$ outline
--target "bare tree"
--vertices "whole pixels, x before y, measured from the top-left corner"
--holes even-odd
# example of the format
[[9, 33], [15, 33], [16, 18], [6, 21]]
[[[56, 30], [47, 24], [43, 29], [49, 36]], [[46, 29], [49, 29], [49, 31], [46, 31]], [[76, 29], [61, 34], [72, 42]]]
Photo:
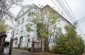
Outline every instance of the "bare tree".
[[13, 17], [9, 11], [9, 10], [12, 6], [12, 5], [16, 4], [17, 5], [22, 4], [20, 3], [24, 0], [0, 0], [0, 21], [4, 15], [5, 14], [6, 14], [13, 18]]

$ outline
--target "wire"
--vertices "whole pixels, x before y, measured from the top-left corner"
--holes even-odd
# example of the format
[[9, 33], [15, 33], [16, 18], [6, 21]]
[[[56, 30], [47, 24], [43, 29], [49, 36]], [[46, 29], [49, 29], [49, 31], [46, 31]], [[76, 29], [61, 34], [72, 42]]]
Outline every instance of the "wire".
[[73, 16], [75, 21], [76, 21], [76, 19], [71, 9], [66, 1], [66, 0], [65, 1], [69, 9]]
[[58, 6], [57, 6], [53, 0], [50, 1], [57, 7], [57, 9], [61, 11]]
[[[57, 8], [58, 8], [58, 7], [53, 0], [51, 0]], [[70, 19], [73, 23], [75, 21], [71, 19]], [[64, 5], [66, 8], [65, 4]], [[61, 11], [61, 10], [60, 9], [60, 11]], [[66, 16], [66, 15], [65, 14], [65, 16]]]
[[[69, 10], [67, 9], [69, 12], [70, 9], [71, 14], [69, 13], [71, 16], [74, 15], [72, 12], [70, 8], [66, 2], [66, 5], [65, 5], [63, 1], [61, 0], [62, 4], [63, 3], [66, 8], [68, 8], [66, 6], [67, 5], [69, 9]], [[75, 23], [75, 20], [72, 16], [72, 18]], [[74, 16], [74, 17], [75, 17], [76, 16]]]
[[[73, 16], [75, 21], [76, 21], [75, 15], [74, 15], [67, 2], [66, 1], [66, 0], [65, 1], [65, 2], [67, 5], [70, 11]], [[82, 35], [84, 35], [81, 33], [83, 33], [81, 29], [79, 28], [80, 26], [79, 24], [78, 27], [77, 27]]]
[[[67, 4], [67, 7], [66, 7], [63, 1], [61, 0], [66, 8], [67, 8], [68, 7], [69, 11], [70, 10], [72, 17], [75, 17], [73, 18], [72, 19], [74, 21], [76, 21], [76, 18], [69, 6], [67, 2], [65, 0], [66, 6]], [[79, 30], [82, 35], [82, 32], [80, 28], [79, 29], [80, 25], [79, 24], [79, 27], [77, 27]], [[53, 2], [55, 1], [51, 0], [55, 5], [57, 8], [57, 5]], [[71, 20], [71, 19], [70, 19], [70, 20]]]

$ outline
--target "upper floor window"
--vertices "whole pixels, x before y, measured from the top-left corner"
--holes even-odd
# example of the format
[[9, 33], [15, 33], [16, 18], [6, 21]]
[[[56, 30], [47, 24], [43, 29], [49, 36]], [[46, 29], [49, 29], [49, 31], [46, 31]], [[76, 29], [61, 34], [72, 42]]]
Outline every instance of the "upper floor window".
[[22, 18], [22, 19], [21, 22], [22, 20], [21, 24], [24, 23], [24, 18]]
[[24, 9], [23, 12], [24, 14]]
[[21, 33], [25, 32], [24, 31], [24, 27], [22, 25], [21, 29]]
[[18, 28], [16, 31], [16, 34], [18, 34], [19, 30]]
[[20, 22], [18, 21], [17, 22], [19, 27]]

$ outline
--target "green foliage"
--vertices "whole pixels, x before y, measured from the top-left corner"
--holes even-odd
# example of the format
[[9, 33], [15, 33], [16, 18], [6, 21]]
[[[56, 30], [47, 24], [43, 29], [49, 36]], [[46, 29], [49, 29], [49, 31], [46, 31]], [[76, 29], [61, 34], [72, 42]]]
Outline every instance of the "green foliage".
[[28, 23], [26, 26], [26, 30], [29, 32], [33, 31], [32, 27], [31, 29], [32, 25], [33, 24]]
[[[48, 7], [47, 8], [41, 9], [40, 13], [35, 11], [35, 12], [31, 10], [28, 15], [29, 16], [33, 17], [34, 18], [30, 21], [34, 24], [33, 25], [37, 25], [37, 29], [38, 37], [40, 37], [42, 39], [43, 37], [44, 41], [44, 47], [47, 52], [49, 49], [48, 37], [53, 35], [53, 34], [49, 29], [50, 26], [53, 26], [54, 27], [57, 21], [60, 17], [56, 12], [56, 10], [55, 12], [52, 8]], [[32, 31], [30, 26], [32, 26], [28, 24], [26, 26], [28, 32], [31, 30]], [[45, 23], [45, 21], [46, 21], [46, 22]]]
[[51, 24], [55, 24], [56, 22], [60, 17], [56, 12], [56, 11], [49, 7], [48, 6], [45, 10], [44, 12], [43, 10], [43, 14], [45, 14], [48, 18], [48, 22]]
[[6, 24], [5, 26], [4, 22], [0, 21], [0, 33], [5, 32], [6, 32]]
[[37, 23], [37, 25], [38, 29], [37, 27], [38, 36], [44, 38], [48, 36], [48, 31], [46, 31], [46, 26], [41, 22], [42, 23]]
[[85, 45], [84, 44], [84, 40], [83, 42], [82, 37], [81, 39], [79, 35], [77, 35], [77, 34], [74, 27], [72, 26], [66, 26], [65, 28], [67, 32], [66, 34], [59, 35], [61, 36], [57, 38], [56, 41], [56, 45], [57, 46], [53, 47], [53, 52], [56, 53], [67, 55], [82, 55], [82, 54], [84, 51]]

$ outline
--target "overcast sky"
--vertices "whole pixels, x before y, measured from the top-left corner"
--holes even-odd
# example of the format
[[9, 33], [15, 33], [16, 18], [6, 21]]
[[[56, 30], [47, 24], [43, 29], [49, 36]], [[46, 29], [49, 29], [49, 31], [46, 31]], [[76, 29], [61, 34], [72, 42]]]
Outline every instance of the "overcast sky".
[[[77, 21], [78, 20], [82, 18], [85, 17], [85, 6], [84, 8], [85, 4], [85, 0], [66, 0], [67, 4], [68, 2], [68, 4], [72, 11]], [[41, 5], [47, 5], [47, 4], [51, 6], [51, 7], [55, 7], [55, 5], [50, 1], [52, 0], [24, 0], [23, 3], [23, 5], [34, 4], [38, 5], [39, 7], [39, 3]], [[18, 13], [20, 9], [20, 7], [19, 6], [13, 5], [11, 9], [9, 10], [13, 13], [11, 14], [14, 14], [15, 17]], [[80, 29], [83, 33], [84, 34], [85, 33], [84, 29], [85, 31], [85, 22], [82, 22], [85, 20], [84, 18], [83, 21], [81, 19], [81, 23], [79, 25]], [[64, 0], [62, 0], [64, 1], [66, 1]], [[79, 22], [80, 22], [80, 21], [79, 20]]]
[[[85, 0], [66, 0], [74, 15], [77, 21], [78, 20], [79, 20], [78, 23], [79, 21], [78, 27], [79, 25], [80, 30], [84, 36], [85, 32], [85, 18], [82, 17], [85, 17], [85, 6], [84, 8], [85, 4]], [[80, 20], [79, 19], [83, 18], [84, 19]], [[83, 37], [84, 38], [85, 40], [85, 37]]]

